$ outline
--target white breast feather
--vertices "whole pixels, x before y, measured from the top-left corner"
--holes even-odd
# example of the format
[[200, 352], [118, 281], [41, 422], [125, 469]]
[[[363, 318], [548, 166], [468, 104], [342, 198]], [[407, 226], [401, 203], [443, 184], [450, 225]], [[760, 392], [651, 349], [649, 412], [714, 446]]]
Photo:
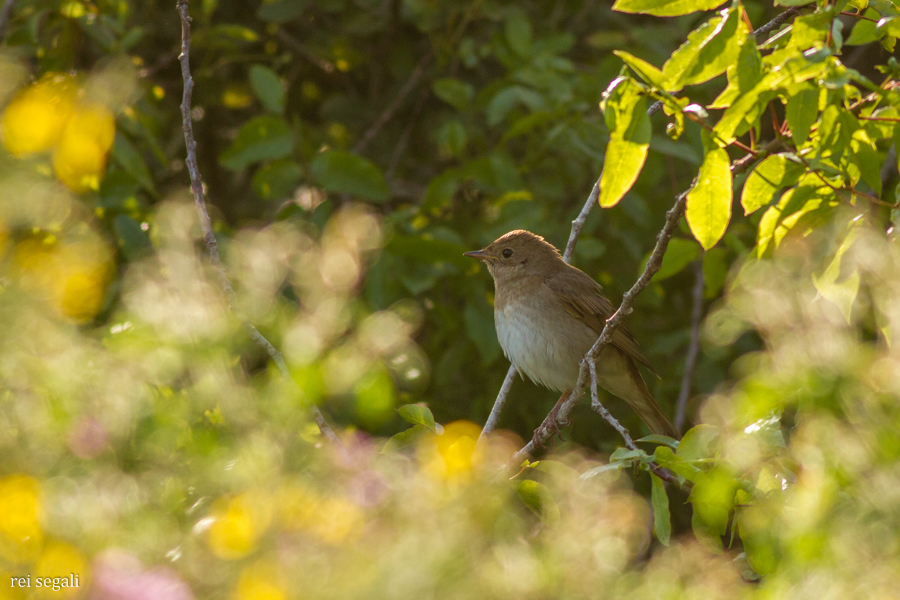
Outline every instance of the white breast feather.
[[[560, 391], [571, 388], [577, 379], [578, 369], [578, 360], [572, 360], [558, 351], [576, 344], [580, 348], [574, 353], [577, 357], [584, 340], [569, 340], [554, 336], [555, 329], [552, 323], [540, 323], [546, 319], [539, 311], [519, 310], [511, 310], [508, 305], [502, 310], [495, 310], [495, 323], [499, 341], [504, 353], [517, 369], [536, 383]], [[568, 356], [573, 355], [570, 349]]]

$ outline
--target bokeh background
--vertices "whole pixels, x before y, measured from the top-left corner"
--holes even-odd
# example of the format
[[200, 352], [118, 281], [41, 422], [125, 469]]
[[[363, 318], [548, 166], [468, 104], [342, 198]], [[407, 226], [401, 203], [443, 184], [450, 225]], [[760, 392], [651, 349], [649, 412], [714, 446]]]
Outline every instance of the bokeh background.
[[[623, 65], [611, 52], [622, 48], [659, 66], [709, 14], [663, 19], [619, 13], [597, 1], [276, 0], [271, 2], [196, 1], [191, 4], [194, 129], [210, 214], [242, 312], [284, 355], [295, 383], [285, 382], [228, 305], [207, 259], [188, 184], [181, 119], [180, 22], [172, 0], [17, 0], [0, 28], [0, 287], [0, 598], [499, 598], [598, 597], [671, 598], [892, 597], [899, 585], [898, 358], [890, 342], [900, 324], [897, 247], [889, 234], [893, 210], [873, 207], [841, 252], [837, 268], [857, 278], [859, 294], [842, 304], [820, 298], [812, 279], [831, 263], [846, 224], [860, 216], [850, 208], [762, 262], [752, 257], [760, 214], [734, 220], [719, 245], [704, 253], [682, 223], [656, 279], [638, 298], [628, 322], [662, 379], [647, 379], [663, 410], [672, 416], [684, 371], [697, 270], [704, 274], [702, 342], [687, 410], [688, 426], [699, 423], [692, 458], [706, 472], [690, 500], [728, 521], [728, 534], [693, 537], [688, 491], [669, 486], [673, 545], [665, 549], [654, 535], [648, 475], [601, 467], [622, 441], [584, 402], [550, 458], [508, 480], [501, 468], [557, 400], [553, 392], [517, 380], [495, 439], [473, 448], [508, 367], [494, 334], [491, 278], [463, 255], [514, 228], [527, 228], [562, 248], [602, 166], [608, 134], [597, 102]], [[600, 282], [616, 304], [639, 274], [676, 195], [689, 187], [704, 154], [698, 126], [671, 140], [659, 113], [642, 176], [616, 208], [591, 211], [573, 262]], [[897, 70], [886, 43], [845, 47], [843, 63], [879, 81]], [[383, 450], [385, 439], [410, 427], [397, 407], [423, 403], [438, 422], [406, 447]], [[345, 453], [323, 441], [305, 408], [317, 402], [345, 443]], [[38, 590], [36, 578], [80, 574], [78, 589]], [[647, 430], [622, 402], [604, 398], [637, 438]], [[783, 8], [748, 0], [746, 14], [759, 26]], [[692, 89], [692, 101], [710, 103], [724, 86], [721, 78]], [[31, 589], [6, 585], [27, 574]]]

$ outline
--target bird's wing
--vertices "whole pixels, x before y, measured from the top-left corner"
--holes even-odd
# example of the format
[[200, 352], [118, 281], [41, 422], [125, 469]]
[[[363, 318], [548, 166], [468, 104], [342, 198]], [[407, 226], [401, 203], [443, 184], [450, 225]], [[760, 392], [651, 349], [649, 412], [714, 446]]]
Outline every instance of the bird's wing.
[[[602, 293], [600, 285], [582, 271], [570, 266], [570, 267], [545, 279], [543, 285], [547, 286], [560, 301], [567, 312], [583, 322], [600, 335], [607, 321], [615, 313], [615, 307]], [[620, 322], [612, 337], [611, 343], [630, 357], [646, 367], [655, 375], [659, 376], [639, 347], [633, 334], [625, 322]]]

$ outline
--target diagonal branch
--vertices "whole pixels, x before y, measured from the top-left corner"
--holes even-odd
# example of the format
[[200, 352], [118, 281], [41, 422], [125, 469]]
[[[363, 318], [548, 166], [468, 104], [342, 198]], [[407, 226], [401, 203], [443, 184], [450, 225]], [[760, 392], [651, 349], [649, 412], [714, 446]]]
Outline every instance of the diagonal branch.
[[[186, 163], [190, 177], [192, 192], [203, 235], [203, 240], [209, 254], [211, 264], [230, 307], [240, 319], [252, 339], [265, 350], [278, 367], [283, 379], [290, 382], [294, 381], [281, 354], [256, 328], [241, 311], [226, 270], [220, 259], [217, 242], [213, 232], [205, 201], [202, 180], [197, 161], [196, 150], [196, 143], [193, 132], [191, 114], [191, 103], [194, 84], [190, 71], [189, 61], [190, 37], [191, 32], [188, 0], [178, 0], [177, 7], [181, 20], [182, 32], [182, 50], [179, 57], [184, 85], [183, 97], [181, 107], [183, 128], [187, 153]], [[316, 405], [310, 405], [310, 409], [322, 435], [340, 447], [341, 443]]]
[[403, 86], [399, 91], [392, 101], [385, 109], [367, 131], [362, 136], [353, 149], [355, 153], [361, 153], [368, 144], [377, 134], [386, 123], [390, 120], [400, 107], [408, 94], [417, 86], [424, 75], [426, 69], [433, 59], [433, 53], [429, 52], [418, 63]]
[[[595, 184], [582, 210], [573, 222], [568, 242], [563, 255], [563, 260], [568, 263], [570, 262], [581, 231], [591, 210], [596, 203], [599, 196], [599, 179]], [[495, 429], [501, 413], [507, 399], [513, 381], [517, 372], [515, 366], [511, 364], [488, 419], [479, 437], [479, 442]]]
[[[614, 331], [625, 317], [632, 312], [632, 305], [637, 295], [646, 288], [652, 278], [661, 266], [663, 256], [680, 219], [684, 214], [687, 196], [690, 190], [696, 183], [696, 179], [692, 187], [677, 196], [673, 205], [666, 215], [666, 222], [657, 237], [656, 245], [643, 271], [633, 286], [624, 294], [619, 308], [607, 322], [599, 338], [581, 362], [578, 380], [569, 395], [559, 406], [556, 419], [549, 415], [535, 431], [533, 438], [511, 458], [511, 464], [518, 464], [534, 453], [537, 448], [544, 445], [568, 422], [568, 418], [576, 403], [584, 394], [589, 382], [590, 364], [594, 363], [604, 348], [611, 342]], [[758, 156], [748, 155], [732, 163], [731, 168], [732, 173], [740, 173], [747, 169], [755, 160], [763, 158], [780, 144], [777, 139], [759, 148]]]
[[[618, 431], [623, 438], [626, 446], [631, 450], [637, 450], [638, 448], [631, 437], [629, 432], [603, 405], [599, 400], [596, 367], [595, 362], [589, 362], [591, 385], [592, 409], [599, 414]], [[681, 481], [667, 469], [648, 461], [647, 465], [651, 472], [655, 474], [665, 481], [681, 485]]]

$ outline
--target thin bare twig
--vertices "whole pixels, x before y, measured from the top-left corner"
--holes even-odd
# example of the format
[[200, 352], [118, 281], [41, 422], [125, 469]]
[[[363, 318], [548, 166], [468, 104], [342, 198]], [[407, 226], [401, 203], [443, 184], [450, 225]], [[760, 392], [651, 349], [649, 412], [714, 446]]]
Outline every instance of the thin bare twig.
[[336, 68], [334, 64], [314, 54], [310, 51], [299, 41], [294, 38], [286, 31], [280, 27], [276, 35], [283, 44], [290, 47], [293, 51], [313, 64], [326, 73], [330, 74], [334, 72]]
[[594, 185], [592, 190], [584, 206], [576, 219], [572, 222], [572, 226], [568, 242], [563, 255], [563, 260], [570, 264], [579, 235], [593, 206], [597, 203], [600, 191], [598, 180]]
[[385, 176], [389, 181], [392, 180], [408, 144], [418, 118], [430, 93], [428, 89], [424, 88], [420, 93], [418, 98], [410, 114], [407, 125], [404, 129], [398, 142], [393, 151], [388, 167], [385, 172]]
[[697, 357], [699, 353], [699, 337], [703, 306], [703, 294], [705, 286], [705, 279], [701, 259], [694, 264], [696, 281], [692, 293], [691, 334], [680, 391], [676, 405], [676, 413], [674, 423], [676, 429], [681, 430], [685, 422], [687, 402], [692, 388], [692, 383]]
[[[623, 438], [626, 446], [631, 450], [637, 450], [637, 447], [630, 435], [630, 433], [605, 407], [599, 400], [596, 367], [595, 362], [589, 362], [590, 375], [591, 379], [591, 403], [592, 409], [596, 412], [618, 431]], [[677, 477], [667, 469], [648, 461], [647, 465], [651, 472], [655, 474], [665, 481], [678, 484], [682, 484]]]
[[[594, 186], [580, 213], [572, 223], [570, 234], [563, 256], [563, 261], [570, 263], [581, 231], [592, 208], [597, 202], [599, 195], [599, 179]], [[479, 437], [479, 442], [495, 429], [513, 381], [517, 372], [514, 365], [511, 365], [506, 376], [496, 399], [490, 415]]]
[[513, 382], [517, 373], [515, 365], [511, 364], [501, 387], [490, 414], [478, 438], [478, 444], [496, 428], [498, 422], [503, 408], [507, 399]]
[[0, 32], [1, 34], [10, 18], [13, 9], [15, 4], [15, 0], [5, 0], [4, 4], [0, 10]]
[[[184, 85], [183, 99], [181, 105], [182, 121], [187, 153], [186, 163], [190, 177], [192, 194], [203, 234], [203, 240], [210, 257], [210, 262], [215, 271], [219, 283], [231, 308], [239, 317], [252, 339], [265, 350], [276, 364], [285, 380], [290, 382], [294, 381], [281, 354], [256, 328], [243, 314], [240, 308], [226, 270], [220, 259], [217, 242], [211, 226], [211, 222], [206, 206], [201, 176], [196, 157], [196, 143], [193, 132], [191, 114], [191, 103], [194, 84], [190, 71], [189, 56], [191, 31], [188, 0], [178, 0], [177, 7], [181, 20], [182, 30], [182, 49], [179, 57]], [[316, 405], [310, 405], [311, 413], [323, 436], [342, 448], [340, 442]]]
[[797, 8], [790, 8], [777, 16], [767, 23], [761, 26], [752, 32], [756, 37], [757, 42], [759, 42], [761, 37], [776, 29], [793, 17], [801, 14]]
[[384, 110], [370, 127], [363, 135], [353, 149], [355, 153], [360, 153], [377, 134], [381, 129], [393, 116], [400, 107], [408, 94], [417, 86], [424, 75], [426, 69], [434, 57], [432, 52], [428, 52], [419, 62], [410, 75], [406, 82], [391, 102]]

